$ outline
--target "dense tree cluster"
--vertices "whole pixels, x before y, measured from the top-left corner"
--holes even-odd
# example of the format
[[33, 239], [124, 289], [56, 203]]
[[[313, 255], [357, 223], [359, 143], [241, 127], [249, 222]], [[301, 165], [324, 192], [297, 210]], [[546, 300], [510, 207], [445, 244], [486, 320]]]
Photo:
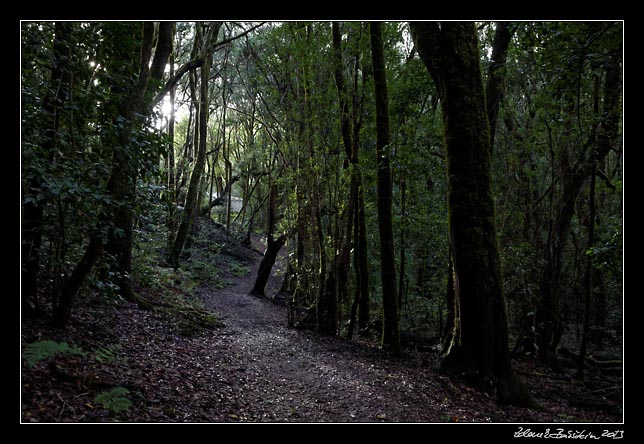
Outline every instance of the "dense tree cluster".
[[138, 265], [150, 232], [162, 233], [166, 241], [154, 250], [160, 266], [181, 268], [197, 217], [214, 219], [231, 235], [247, 241], [254, 232], [266, 235], [268, 248], [253, 293], [261, 296], [278, 251], [285, 248], [288, 264], [281, 290], [287, 298], [289, 324], [349, 338], [379, 332], [384, 349], [400, 353], [400, 331], [430, 332], [443, 344], [443, 369], [511, 402], [529, 402], [529, 397], [510, 367], [511, 353], [534, 357], [554, 366], [562, 342], [586, 355], [589, 346], [620, 340], [622, 329], [622, 22], [421, 23], [237, 22], [25, 22], [21, 23], [22, 313], [48, 312], [61, 328], [70, 322], [75, 301], [87, 290], [146, 304], [136, 290], [141, 285]]

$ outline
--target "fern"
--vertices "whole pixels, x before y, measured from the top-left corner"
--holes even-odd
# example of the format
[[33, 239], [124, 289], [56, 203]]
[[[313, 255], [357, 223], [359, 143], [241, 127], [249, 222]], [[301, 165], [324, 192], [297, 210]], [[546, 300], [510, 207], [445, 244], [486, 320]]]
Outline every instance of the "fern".
[[101, 392], [95, 396], [94, 401], [95, 403], [100, 404], [106, 409], [115, 414], [128, 410], [131, 407], [132, 403], [125, 395], [129, 393], [128, 389], [124, 387], [116, 387], [109, 391]]
[[107, 347], [101, 347], [97, 348], [94, 352], [94, 360], [99, 364], [111, 364], [117, 361], [118, 357], [117, 356], [117, 351], [121, 348], [117, 345], [111, 345]]
[[23, 354], [23, 356], [29, 367], [33, 367], [39, 361], [53, 357], [59, 354], [68, 354], [85, 356], [87, 354], [77, 347], [71, 347], [65, 342], [60, 343], [50, 340], [42, 341], [32, 343], [27, 345]]

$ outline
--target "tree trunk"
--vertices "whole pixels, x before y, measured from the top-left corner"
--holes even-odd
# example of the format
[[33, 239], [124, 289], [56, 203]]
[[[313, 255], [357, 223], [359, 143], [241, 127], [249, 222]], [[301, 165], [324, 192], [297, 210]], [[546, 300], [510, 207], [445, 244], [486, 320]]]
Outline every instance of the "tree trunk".
[[265, 294], [265, 287], [267, 283], [278, 253], [287, 240], [287, 234], [282, 234], [276, 239], [273, 237], [276, 226], [277, 212], [277, 193], [275, 185], [272, 185], [269, 193], [268, 217], [267, 248], [261, 261], [259, 267], [256, 280], [254, 285], [250, 292], [251, 295], [263, 297]]
[[395, 354], [400, 353], [400, 346], [398, 312], [398, 303], [396, 291], [396, 271], [392, 219], [392, 184], [389, 153], [389, 125], [387, 85], [383, 47], [382, 26], [381, 22], [371, 22], [370, 27], [371, 49], [376, 107], [376, 129], [377, 133], [376, 154], [378, 173], [377, 185], [378, 199], [378, 221], [380, 238], [381, 258], [381, 273], [383, 297], [383, 327], [382, 346]]
[[200, 208], [199, 215], [202, 217], [208, 217], [212, 209], [216, 206], [221, 206], [225, 204], [227, 200], [227, 196], [231, 195], [230, 194], [231, 190], [233, 184], [240, 180], [240, 176], [237, 175], [232, 177], [227, 183], [221, 195], [214, 199], [207, 205]]
[[321, 275], [322, 279], [321, 283], [322, 287], [320, 291], [320, 296], [317, 307], [317, 315], [318, 331], [322, 334], [332, 336], [337, 336], [337, 296], [335, 291], [337, 282], [335, 269], [332, 269]]
[[[172, 87], [169, 92], [170, 98], [171, 112], [168, 124], [168, 136], [169, 140], [166, 166], [167, 170], [167, 185], [168, 189], [167, 204], [168, 211], [167, 216], [167, 228], [168, 232], [167, 239], [167, 250], [171, 249], [175, 234], [176, 226], [176, 196], [175, 173], [175, 146], [174, 142], [175, 136], [175, 102], [176, 88]], [[174, 76], [174, 71], [175, 51], [172, 51], [169, 59], [170, 69], [169, 75]]]
[[401, 193], [401, 210], [400, 233], [400, 240], [399, 244], [400, 252], [400, 271], [399, 275], [398, 298], [399, 316], [402, 311], [403, 303], [403, 297], [405, 293], [406, 257], [405, 235], [406, 203], [406, 183], [405, 179], [401, 177], [400, 187]]
[[[586, 267], [584, 277], [584, 320], [582, 338], [580, 349], [578, 366], [576, 376], [577, 379], [583, 380], [584, 376], [584, 365], [589, 339], [591, 313], [592, 289], [592, 257], [586, 254]], [[588, 248], [589, 251], [593, 246], [594, 240], [596, 209], [595, 197], [596, 169], [595, 159], [593, 153], [593, 166], [591, 172], [590, 182], [589, 201]]]
[[285, 244], [287, 237], [286, 235], [282, 235], [276, 239], [269, 238], [267, 248], [261, 261], [259, 267], [256, 280], [254, 285], [250, 292], [251, 295], [262, 297], [265, 297], [265, 287], [270, 277], [271, 272], [276, 260], [277, 255], [284, 244]]
[[338, 100], [340, 111], [341, 131], [346, 157], [346, 159], [350, 161], [354, 158], [353, 153], [353, 147], [351, 121], [349, 113], [349, 106], [348, 95], [343, 70], [343, 60], [341, 44], [341, 35], [338, 22], [332, 22], [333, 55], [334, 77], [336, 86], [338, 93]]
[[441, 351], [444, 355], [449, 349], [450, 345], [454, 339], [455, 328], [456, 306], [455, 286], [454, 277], [454, 269], [451, 244], [449, 244], [447, 271], [448, 277], [447, 286], [445, 294], [445, 300], [448, 312], [447, 313], [447, 317], [444, 328], [442, 332]]
[[[350, 188], [346, 210], [343, 214], [346, 218], [346, 226], [339, 255], [335, 263], [337, 278], [337, 293], [336, 297], [339, 301], [346, 292], [349, 277], [350, 259], [350, 254], [352, 243], [354, 216], [358, 192], [359, 180], [359, 173], [358, 154], [353, 137], [353, 131], [351, 117], [349, 111], [349, 98], [343, 71], [343, 58], [340, 27], [338, 22], [332, 22], [333, 57], [334, 75], [338, 96], [342, 136], [345, 154], [344, 168], [350, 167]], [[352, 335], [357, 309], [357, 298], [352, 305], [349, 324], [349, 339]]]
[[[136, 300], [132, 287], [131, 275], [132, 267], [132, 253], [137, 174], [137, 153], [131, 142], [132, 133], [140, 124], [138, 115], [147, 114], [152, 91], [148, 87], [150, 79], [160, 81], [172, 46], [172, 22], [159, 23], [155, 55], [150, 65], [154, 43], [155, 25], [151, 22], [144, 22], [137, 83], [131, 89], [124, 102], [119, 107], [119, 115], [115, 121], [117, 132], [115, 139], [117, 145], [113, 148], [112, 173], [107, 187], [114, 202], [120, 202], [114, 213], [114, 227], [111, 231], [110, 238], [105, 247], [106, 252], [116, 259], [120, 276], [118, 282], [122, 296], [128, 300]], [[122, 126], [119, 121], [125, 122]]]
[[493, 152], [497, 124], [497, 120], [501, 103], [505, 94], [505, 71], [506, 57], [510, 42], [512, 38], [513, 30], [509, 22], [497, 22], [492, 49], [491, 62], [488, 69], [488, 74], [486, 88], [487, 111], [490, 130], [490, 143], [491, 149]]
[[[363, 183], [359, 160], [360, 133], [364, 103], [365, 86], [369, 75], [368, 70], [364, 68], [364, 60], [362, 60], [363, 67], [362, 72], [362, 96], [358, 97], [358, 84], [360, 75], [360, 52], [358, 49], [354, 56], [355, 61], [353, 79], [352, 113], [353, 127], [354, 169], [357, 184], [356, 189], [356, 203], [354, 228], [355, 232], [354, 236], [355, 240], [354, 266], [356, 277], [356, 297], [358, 297], [358, 322], [359, 334], [367, 336], [368, 332], [367, 328], [370, 322], [369, 271], [367, 236]], [[360, 32], [362, 34], [363, 25]]]
[[[305, 187], [302, 191], [307, 200], [305, 219], [297, 222], [309, 225], [310, 240], [313, 251], [310, 262], [316, 262], [314, 266], [309, 265], [311, 271], [317, 270], [316, 282], [306, 289], [315, 299], [315, 307], [309, 311], [311, 318], [315, 315], [318, 331], [322, 334], [335, 334], [337, 326], [336, 312], [334, 311], [336, 294], [327, 287], [328, 259], [322, 215], [322, 206], [320, 177], [314, 170], [314, 163], [319, 161], [319, 156], [328, 154], [316, 152], [315, 129], [313, 117], [312, 80], [310, 61], [307, 54], [299, 52], [297, 76], [301, 76], [297, 90], [300, 108], [296, 111], [301, 114], [297, 127], [298, 139], [306, 146], [308, 157], [303, 160], [304, 171], [306, 171], [303, 183]], [[304, 48], [311, 48], [312, 28], [311, 24], [305, 23], [295, 24], [294, 29]], [[317, 253], [317, 261], [314, 259]]]
[[607, 292], [605, 278], [601, 270], [594, 268], [592, 271], [593, 276], [592, 278], [597, 290], [595, 292], [595, 300], [593, 304], [594, 311], [593, 322], [594, 325], [599, 328], [600, 334], [596, 339], [598, 344], [602, 343], [604, 337], [603, 332], [606, 326], [607, 316]]
[[91, 236], [89, 244], [83, 256], [75, 268], [71, 275], [66, 281], [59, 296], [57, 305], [54, 309], [53, 324], [60, 328], [64, 328], [69, 322], [74, 304], [78, 293], [86, 277], [99, 258], [102, 252], [103, 244], [102, 240], [97, 234]]
[[[230, 145], [226, 139], [226, 134], [227, 99], [226, 95], [227, 93], [226, 84], [227, 80], [226, 75], [229, 51], [229, 47], [227, 47], [225, 52], [222, 70], [222, 126], [221, 130], [222, 134], [222, 155], [225, 167], [224, 174], [227, 185], [232, 185], [231, 178], [232, 177], [230, 157]], [[226, 203], [225, 224], [226, 230], [226, 234], [230, 235], [230, 224], [231, 196], [230, 192], [225, 196], [220, 194], [220, 197], [224, 198]]]
[[449, 230], [453, 256], [455, 293], [455, 325], [452, 340], [441, 362], [441, 371], [454, 378], [461, 378], [482, 390], [495, 391], [500, 403], [527, 404], [532, 402], [529, 393], [512, 369], [509, 352], [506, 310], [503, 293], [491, 181], [491, 152], [488, 120], [479, 59], [478, 40], [474, 22], [411, 23], [412, 33], [421, 58], [435, 82], [440, 96], [447, 153]]
[[560, 311], [561, 283], [563, 268], [564, 252], [575, 210], [575, 202], [586, 180], [592, 173], [594, 162], [600, 163], [608, 155], [618, 137], [621, 89], [621, 46], [611, 49], [604, 67], [605, 75], [603, 91], [603, 113], [596, 118], [600, 121], [596, 139], [591, 135], [587, 143], [591, 149], [596, 151], [588, 158], [580, 158], [576, 163], [577, 167], [567, 172], [562, 179], [563, 183], [562, 197], [557, 210], [554, 225], [548, 239], [549, 250], [546, 256], [546, 264], [540, 280], [540, 293], [541, 297], [538, 301], [536, 311], [537, 341], [540, 361], [553, 365], [556, 361], [556, 351], [564, 330], [563, 317]]
[[[209, 56], [206, 61], [200, 66], [200, 98], [198, 124], [198, 148], [197, 157], [190, 180], [186, 202], [180, 225], [172, 248], [168, 256], [168, 264], [175, 269], [179, 267], [179, 257], [184, 247], [191, 226], [197, 210], [199, 190], [201, 183], [201, 178], [205, 166], [207, 142], [207, 127], [209, 115], [208, 84], [209, 81], [211, 60]], [[212, 39], [216, 38], [220, 24], [216, 23], [212, 23], [208, 34]], [[211, 40], [207, 39], [204, 45], [208, 46]], [[214, 31], [212, 27], [217, 27]]]
[[[21, 222], [22, 240], [21, 249], [22, 259], [21, 282], [21, 297], [23, 313], [28, 313], [38, 306], [37, 294], [39, 286], [40, 260], [40, 252], [42, 240], [42, 227], [45, 202], [39, 201], [36, 197], [42, 186], [42, 177], [35, 175], [29, 184], [29, 188], [23, 189], [23, 196], [32, 193], [36, 194], [32, 200], [23, 204], [22, 223]], [[47, 162], [51, 163], [54, 159], [55, 145], [62, 107], [68, 98], [71, 79], [68, 66], [71, 61], [69, 39], [73, 25], [69, 22], [56, 22], [54, 26], [54, 35], [51, 78], [53, 94], [48, 94], [43, 100], [42, 107], [47, 119], [47, 126], [42, 148], [47, 157]]]
[[369, 271], [367, 241], [366, 221], [364, 199], [362, 186], [359, 182], [358, 191], [358, 199], [356, 211], [356, 237], [357, 243], [355, 256], [356, 278], [357, 276], [356, 291], [359, 295], [358, 316], [358, 328], [360, 334], [367, 335], [367, 330], [370, 320]]
[[318, 297], [316, 311], [318, 331], [322, 334], [335, 335], [335, 318], [334, 313], [329, 310], [336, 305], [329, 299], [335, 298], [335, 294], [328, 291], [327, 282], [327, 257], [320, 207], [319, 189], [317, 187], [312, 190], [313, 196], [311, 210], [313, 214], [313, 220], [315, 220], [315, 233], [319, 251]]
[[356, 177], [356, 194], [355, 199], [356, 203], [354, 211], [354, 256], [353, 265], [356, 277], [354, 299], [351, 306], [349, 324], [347, 335], [347, 339], [352, 339], [356, 321], [356, 315], [358, 320], [358, 332], [367, 335], [367, 328], [370, 318], [369, 295], [369, 276], [367, 246], [366, 231], [366, 222], [364, 214], [364, 201], [362, 193], [361, 176], [358, 169]]
[[121, 203], [115, 210], [110, 237], [105, 246], [106, 253], [115, 258], [119, 273], [118, 284], [122, 298], [130, 301], [134, 300], [131, 277], [132, 263], [132, 251], [134, 216], [133, 208], [136, 191], [135, 172], [132, 166], [133, 160], [130, 154], [126, 152], [128, 132], [124, 132], [125, 134], [118, 138], [119, 147], [115, 148], [112, 165], [113, 172], [107, 186], [111, 198]]
[[[338, 265], [338, 273], [337, 293], [340, 298], [346, 292], [350, 262], [350, 250], [353, 243], [354, 257], [354, 267], [356, 278], [356, 285], [354, 297], [350, 310], [347, 338], [352, 339], [359, 307], [361, 308], [360, 325], [365, 328], [369, 318], [368, 295], [368, 268], [366, 252], [366, 234], [364, 241], [360, 240], [360, 223], [365, 224], [361, 185], [361, 175], [359, 161], [359, 147], [358, 143], [360, 127], [359, 112], [357, 101], [358, 77], [358, 55], [356, 55], [356, 65], [354, 73], [354, 85], [352, 109], [351, 114], [349, 107], [349, 93], [343, 72], [344, 66], [343, 62], [342, 41], [340, 26], [338, 22], [332, 22], [332, 33], [334, 68], [334, 75], [338, 96], [342, 138], [346, 157], [350, 166], [350, 185], [349, 200], [346, 213], [347, 221], [345, 234]], [[345, 159], [344, 167], [348, 165]]]

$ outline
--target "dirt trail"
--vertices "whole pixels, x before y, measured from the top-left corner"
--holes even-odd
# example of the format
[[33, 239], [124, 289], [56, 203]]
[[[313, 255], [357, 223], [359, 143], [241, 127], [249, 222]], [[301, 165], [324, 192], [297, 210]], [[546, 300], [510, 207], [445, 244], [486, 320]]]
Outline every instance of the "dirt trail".
[[[602, 411], [608, 404], [606, 400], [596, 401], [597, 408], [586, 409], [573, 406], [574, 402], [600, 390], [612, 390], [615, 382], [598, 380], [607, 386], [572, 384], [554, 374], [549, 378], [529, 361], [518, 364], [532, 392], [547, 409], [540, 411], [498, 405], [491, 397], [450, 381], [436, 372], [438, 354], [434, 351], [405, 348], [403, 357], [394, 357], [365, 342], [319, 336], [316, 332], [288, 328], [286, 308], [266, 299], [247, 295], [253, 285], [261, 254], [236, 244], [222, 250], [214, 269], [231, 285], [223, 289], [199, 287], [197, 293], [207, 308], [214, 310], [225, 326], [191, 336], [183, 335], [175, 320], [157, 311], [143, 310], [131, 303], [112, 305], [89, 300], [79, 307], [70, 328], [63, 330], [52, 329], [45, 319], [33, 319], [23, 325], [22, 342], [26, 344], [45, 338], [77, 345], [90, 352], [112, 346], [113, 359], [98, 363], [92, 357], [62, 356], [54, 362], [43, 362], [33, 368], [23, 366], [22, 419], [27, 422], [262, 422], [556, 422], [575, 420], [595, 422], [619, 422], [620, 414]], [[125, 412], [114, 415], [94, 403], [95, 394], [116, 387], [127, 387], [132, 404]], [[242, 277], [232, 273], [234, 263], [247, 267], [251, 274]], [[271, 276], [266, 293], [272, 296], [280, 282], [279, 277]], [[228, 242], [213, 236], [198, 248]], [[253, 250], [262, 250], [253, 238]]]
[[[332, 422], [358, 421], [362, 422], [399, 421], [441, 421], [441, 400], [432, 398], [429, 379], [421, 369], [419, 360], [409, 359], [404, 361], [386, 356], [381, 351], [338, 339], [320, 337], [315, 333], [288, 328], [286, 324], [286, 309], [267, 300], [248, 295], [254, 281], [254, 274], [242, 279], [234, 286], [224, 290], [203, 292], [201, 296], [207, 307], [216, 311], [226, 326], [216, 334], [215, 347], [230, 358], [227, 367], [238, 370], [240, 386], [238, 405], [243, 406], [240, 413], [229, 413], [230, 418], [245, 420]], [[274, 275], [271, 280], [274, 287], [276, 279]]]
[[[79, 306], [71, 327], [61, 331], [49, 328], [45, 320], [28, 323], [23, 330], [23, 343], [31, 343], [44, 337], [77, 345], [90, 352], [104, 346], [115, 347], [114, 359], [99, 365], [89, 357], [61, 356], [54, 368], [44, 363], [32, 369], [24, 367], [22, 408], [24, 422], [114, 422], [386, 422], [437, 422], [449, 420], [457, 412], [451, 401], [462, 391], [446, 386], [446, 378], [431, 376], [431, 353], [409, 355], [403, 358], [390, 357], [379, 349], [336, 338], [321, 337], [315, 332], [288, 328], [286, 308], [266, 299], [247, 295], [253, 285], [261, 253], [229, 243], [219, 257], [216, 269], [230, 285], [222, 290], [201, 286], [196, 291], [206, 307], [214, 311], [225, 326], [191, 336], [182, 335], [176, 323], [162, 313], [141, 309], [130, 302], [108, 307], [100, 301]], [[127, 387], [132, 404], [126, 411], [114, 416], [93, 402], [94, 395], [114, 387]], [[475, 421], [489, 420], [481, 412], [494, 408], [491, 399], [488, 405], [465, 412], [460, 418]], [[234, 263], [245, 265], [251, 274], [242, 277], [230, 273]], [[272, 275], [266, 293], [272, 295], [281, 280]], [[226, 240], [213, 236], [197, 247], [205, 249], [206, 244], [222, 244]], [[254, 238], [253, 250], [262, 250]]]
[[[218, 368], [235, 381], [228, 414], [220, 419], [227, 421], [330, 422], [528, 422], [559, 421], [577, 417], [592, 420], [590, 412], [577, 410], [568, 405], [561, 383], [539, 380], [526, 380], [539, 402], [544, 402], [543, 394], [552, 399], [543, 411], [498, 405], [493, 398], [462, 385], [455, 385], [436, 371], [438, 356], [437, 351], [422, 351], [406, 348], [402, 357], [392, 357], [373, 345], [320, 336], [316, 332], [288, 328], [286, 308], [265, 299], [249, 295], [261, 255], [257, 254], [250, 261], [251, 275], [237, 280], [235, 285], [223, 290], [201, 292], [206, 307], [213, 309], [226, 325], [213, 336], [211, 353], [225, 357], [226, 365]], [[273, 296], [281, 280], [273, 274], [267, 286], [267, 294]], [[253, 249], [263, 252], [263, 247], [253, 238]], [[559, 409], [563, 409], [574, 416], [561, 416]]]

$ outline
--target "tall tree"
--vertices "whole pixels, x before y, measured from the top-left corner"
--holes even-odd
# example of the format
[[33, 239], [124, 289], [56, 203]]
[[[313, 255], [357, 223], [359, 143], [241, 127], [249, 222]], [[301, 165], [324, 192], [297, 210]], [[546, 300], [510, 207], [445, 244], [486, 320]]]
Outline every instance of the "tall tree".
[[[332, 22], [333, 63], [334, 78], [338, 94], [338, 100], [340, 115], [340, 124], [345, 156], [343, 167], [344, 171], [350, 168], [350, 187], [347, 204], [343, 213], [346, 223], [344, 232], [337, 241], [340, 245], [339, 252], [334, 259], [334, 269], [336, 285], [334, 290], [336, 294], [336, 299], [341, 300], [345, 295], [348, 283], [354, 219], [354, 215], [357, 198], [357, 192], [359, 184], [359, 169], [357, 148], [354, 143], [348, 91], [344, 75], [344, 66], [340, 26], [338, 22]], [[340, 232], [339, 221], [337, 231]]]
[[[106, 64], [120, 80], [113, 88], [113, 102], [107, 107], [115, 110], [112, 122], [112, 131], [106, 131], [104, 143], [112, 147], [111, 173], [106, 188], [113, 206], [102, 209], [97, 225], [93, 230], [85, 252], [62, 288], [54, 315], [54, 324], [63, 327], [68, 323], [76, 296], [83, 282], [104, 250], [116, 260], [119, 274], [118, 286], [123, 297], [132, 300], [138, 300], [133, 291], [131, 282], [134, 211], [138, 166], [137, 133], [144, 124], [140, 117], [149, 113], [150, 99], [154, 89], [149, 87], [151, 78], [159, 82], [171, 50], [172, 22], [164, 22], [157, 25], [151, 22], [141, 23], [131, 22], [127, 23], [111, 23], [105, 27]], [[104, 227], [109, 227], [107, 243], [103, 238]]]
[[[604, 62], [603, 109], [595, 115], [591, 130], [579, 135], [586, 139], [577, 157], [573, 158], [570, 152], [563, 151], [558, 158], [559, 168], [560, 193], [558, 199], [554, 199], [554, 194], [551, 189], [550, 195], [553, 200], [554, 213], [548, 231], [544, 265], [541, 271], [540, 282], [540, 297], [536, 305], [536, 342], [539, 357], [542, 362], [554, 365], [557, 359], [556, 352], [565, 329], [565, 316], [561, 308], [564, 291], [562, 287], [566, 247], [568, 245], [572, 222], [576, 211], [576, 202], [585, 182], [593, 175], [594, 165], [604, 161], [606, 157], [614, 148], [619, 136], [620, 99], [621, 95], [621, 55], [620, 26], [615, 23], [607, 23], [597, 30], [598, 24], [593, 24], [585, 30], [584, 40], [576, 50], [576, 57], [568, 57], [571, 68], [566, 71], [567, 76], [572, 78], [562, 94], [568, 112], [565, 121], [574, 122], [575, 118], [579, 121], [581, 113], [578, 88], [572, 88], [570, 84], [581, 82], [583, 67], [587, 62], [589, 48], [592, 42], [598, 40], [598, 36], [604, 34], [609, 42]], [[571, 123], [566, 130], [571, 131]]]
[[453, 377], [462, 377], [483, 390], [495, 390], [499, 401], [524, 405], [530, 401], [529, 393], [512, 369], [508, 346], [508, 332], [505, 301], [502, 291], [501, 274], [490, 173], [491, 151], [488, 120], [480, 64], [477, 33], [473, 23], [453, 22], [424, 22], [411, 24], [412, 35], [421, 58], [435, 82], [440, 97], [447, 154], [449, 232], [453, 258], [456, 320], [451, 342], [441, 362], [441, 370]]
[[[364, 68], [369, 64], [361, 57], [359, 49], [355, 51], [354, 60], [353, 86], [352, 107], [353, 133], [352, 139], [355, 159], [354, 167], [357, 181], [354, 232], [355, 244], [354, 264], [356, 280], [355, 298], [358, 304], [358, 325], [360, 334], [366, 335], [368, 325], [370, 321], [370, 284], [366, 219], [364, 186], [362, 173], [359, 160], [360, 134], [362, 123], [362, 114], [365, 101], [364, 97], [367, 81], [370, 76], [369, 70]], [[363, 64], [362, 75], [362, 94], [358, 95], [359, 66]], [[359, 36], [363, 36], [365, 27], [361, 24]]]
[[[41, 146], [49, 164], [53, 161], [63, 106], [69, 97], [71, 77], [69, 69], [71, 46], [69, 40], [72, 30], [72, 23], [62, 21], [54, 23], [54, 33], [50, 86], [42, 103], [42, 107], [46, 120], [43, 124], [45, 136], [42, 141]], [[42, 241], [44, 202], [37, 199], [32, 199], [24, 204], [22, 222], [22, 259], [23, 263], [21, 280], [22, 284], [22, 308], [26, 314], [38, 305], [37, 295], [39, 286], [40, 252]], [[31, 190], [38, 191], [42, 185], [42, 177], [38, 174], [34, 174], [27, 189], [23, 189], [23, 194], [27, 194]]]
[[381, 259], [381, 273], [383, 297], [383, 328], [382, 345], [393, 353], [400, 353], [399, 321], [398, 316], [398, 301], [396, 285], [396, 270], [392, 221], [392, 184], [390, 162], [390, 147], [389, 120], [386, 71], [383, 50], [382, 23], [373, 21], [370, 25], [371, 48], [376, 110], [376, 126], [377, 138], [376, 145], [378, 204], [378, 222], [380, 239]]
[[[582, 338], [580, 346], [579, 359], [576, 376], [579, 380], [584, 378], [585, 361], [589, 339], [591, 312], [592, 290], [592, 280], [593, 276], [592, 271], [593, 264], [591, 255], [587, 254], [584, 278], [584, 317]], [[593, 151], [591, 162], [592, 164], [590, 182], [589, 200], [588, 245], [588, 250], [591, 250], [595, 241], [596, 198], [596, 174], [597, 176], [595, 156]]]
[[[338, 260], [338, 296], [340, 297], [345, 293], [347, 285], [350, 250], [353, 244], [355, 279], [355, 294], [350, 310], [347, 338], [352, 339], [359, 307], [361, 308], [359, 318], [360, 328], [365, 328], [369, 317], [368, 296], [368, 273], [366, 232], [364, 214], [364, 198], [362, 192], [362, 177], [359, 161], [359, 136], [361, 123], [358, 105], [358, 91], [359, 50], [354, 57], [353, 94], [350, 93], [350, 88], [345, 79], [344, 70], [344, 53], [342, 47], [342, 36], [341, 25], [337, 22], [332, 22], [333, 61], [334, 76], [338, 97], [338, 102], [340, 114], [340, 127], [346, 158], [345, 167], [349, 166], [350, 174], [350, 183], [349, 200], [346, 207], [347, 224], [344, 240]], [[358, 36], [358, 45], [362, 32], [362, 25], [360, 25]]]
[[[490, 134], [490, 148], [492, 153], [494, 150], [494, 143], [500, 106], [505, 94], [505, 80], [506, 72], [505, 65], [508, 51], [513, 32], [510, 22], [497, 22], [492, 47], [491, 59], [487, 74], [487, 80], [485, 92]], [[451, 245], [448, 254], [448, 284], [445, 296], [448, 309], [445, 327], [441, 333], [443, 334], [443, 341], [442, 346], [443, 352], [447, 350], [452, 340], [452, 334], [454, 326], [455, 308], [454, 283], [452, 269], [453, 269]]]
[[487, 74], [486, 93], [486, 98], [488, 118], [490, 129], [490, 146], [493, 151], [497, 124], [497, 120], [501, 103], [505, 94], [505, 67], [508, 49], [512, 38], [513, 30], [510, 22], [497, 22], [495, 32], [492, 49], [491, 59]]
[[[138, 173], [138, 154], [133, 135], [143, 124], [139, 116], [149, 115], [154, 88], [150, 88], [150, 84], [161, 80], [172, 46], [172, 22], [160, 22], [157, 27], [157, 39], [155, 44], [155, 25], [151, 21], [142, 24], [132, 23], [132, 33], [140, 33], [139, 60], [131, 56], [138, 71], [135, 84], [123, 91], [123, 100], [116, 104], [118, 115], [114, 120], [116, 132], [112, 141], [114, 145], [111, 176], [107, 186], [114, 201], [119, 203], [113, 214], [114, 225], [105, 248], [106, 252], [116, 259], [120, 276], [118, 285], [124, 298], [136, 301], [131, 282], [133, 234], [135, 213], [136, 185]], [[113, 39], [123, 39], [123, 35], [113, 33]], [[141, 32], [137, 27], [143, 27]]]
[[[172, 248], [176, 227], [176, 203], [175, 162], [175, 138], [176, 116], [176, 85], [169, 90], [170, 114], [168, 125], [168, 143], [166, 159], [166, 166], [167, 176], [166, 185], [168, 190], [166, 199], [167, 211], [167, 228], [168, 232], [167, 239], [167, 249]], [[176, 49], [173, 49], [170, 54], [169, 63], [170, 69], [169, 74], [171, 78], [175, 74], [175, 62], [177, 54]]]
[[[178, 230], [172, 248], [169, 252], [167, 260], [168, 264], [175, 268], [179, 268], [179, 257], [185, 245], [189, 230], [198, 211], [198, 196], [201, 179], [205, 166], [208, 129], [208, 121], [210, 113], [208, 96], [211, 58], [207, 57], [203, 64], [200, 67], [200, 89], [198, 111], [198, 139], [197, 156], [190, 180], [184, 210]], [[203, 43], [196, 40], [196, 44], [203, 44], [204, 48], [210, 47], [212, 43], [217, 36], [221, 23], [216, 22], [210, 24]]]

